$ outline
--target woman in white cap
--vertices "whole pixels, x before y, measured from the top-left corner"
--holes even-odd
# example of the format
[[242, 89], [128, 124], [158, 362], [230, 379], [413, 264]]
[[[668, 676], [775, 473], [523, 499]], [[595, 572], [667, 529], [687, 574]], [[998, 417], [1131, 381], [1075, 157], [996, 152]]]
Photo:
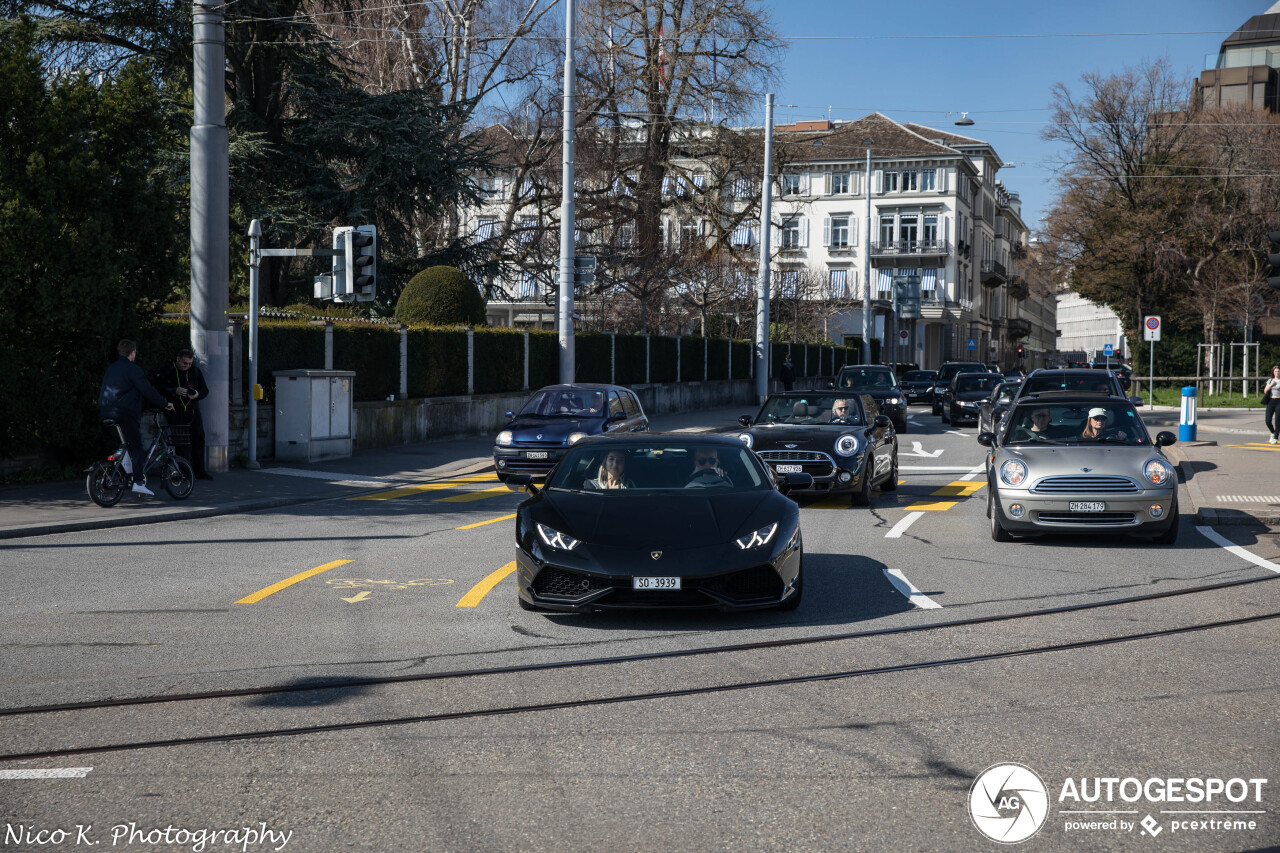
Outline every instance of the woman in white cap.
[[1089, 410], [1087, 419], [1081, 436], [1081, 440], [1097, 440], [1113, 436], [1121, 440], [1127, 440], [1127, 435], [1122, 430], [1108, 429], [1107, 425], [1110, 419], [1108, 409], [1101, 407], [1094, 407]]

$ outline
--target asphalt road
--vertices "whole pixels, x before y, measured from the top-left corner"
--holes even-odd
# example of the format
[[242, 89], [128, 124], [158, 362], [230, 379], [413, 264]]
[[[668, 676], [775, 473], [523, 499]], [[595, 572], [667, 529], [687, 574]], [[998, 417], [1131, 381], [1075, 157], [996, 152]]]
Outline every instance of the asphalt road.
[[[996, 849], [969, 816], [974, 779], [991, 765], [1014, 761], [1037, 771], [1047, 790], [1046, 808], [1006, 801], [989, 828], [1043, 817], [1037, 849], [1256, 849], [1279, 841], [1276, 631], [1278, 554], [1266, 540], [1243, 542], [1262, 566], [1184, 522], [1175, 547], [1101, 536], [993, 543], [987, 533], [982, 455], [971, 427], [951, 431], [917, 405], [899, 455], [902, 486], [862, 509], [835, 500], [805, 503], [806, 599], [796, 613], [559, 615], [523, 612], [515, 605], [512, 515], [521, 497], [483, 478], [433, 490], [400, 490], [246, 515], [0, 542], [4, 577], [0, 706], [6, 709], [231, 690], [251, 692], [188, 701], [0, 716], [0, 848], [194, 850], [193, 832], [252, 828], [292, 833], [283, 849], [312, 850]], [[1267, 779], [1257, 798], [1190, 803], [1062, 798], [1067, 778], [1092, 786], [1094, 778]], [[1146, 596], [1253, 579], [1255, 583], [1156, 598]], [[59, 778], [6, 778], [60, 769], [91, 768]], [[1178, 822], [1225, 820], [1241, 826], [1178, 828]], [[369, 681], [339, 689], [305, 689], [336, 680]], [[69, 751], [21, 762], [12, 755]], [[1028, 615], [1088, 603], [1100, 607]]]

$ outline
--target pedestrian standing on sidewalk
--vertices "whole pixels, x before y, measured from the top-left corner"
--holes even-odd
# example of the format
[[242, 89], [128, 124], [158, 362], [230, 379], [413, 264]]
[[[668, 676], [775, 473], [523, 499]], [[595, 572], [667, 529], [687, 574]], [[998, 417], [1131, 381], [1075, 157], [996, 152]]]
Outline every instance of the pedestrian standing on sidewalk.
[[189, 426], [190, 443], [178, 446], [192, 466], [194, 475], [199, 479], [208, 480], [213, 479], [206, 469], [204, 428], [198, 401], [209, 396], [209, 389], [199, 367], [194, 364], [194, 353], [190, 348], [185, 348], [178, 351], [172, 363], [160, 369], [153, 377], [153, 384], [173, 405], [173, 410], [167, 414], [170, 425]]
[[781, 370], [781, 377], [785, 391], [789, 391], [793, 389], [795, 378], [795, 371], [790, 354], [787, 354]]
[[154, 493], [145, 486], [140, 421], [143, 399], [159, 408], [173, 409], [173, 405], [167, 402], [148, 381], [142, 369], [136, 365], [137, 346], [134, 341], [126, 339], [120, 341], [117, 347], [119, 358], [107, 368], [101, 385], [99, 401], [100, 417], [104, 420], [115, 420], [118, 424], [129, 459], [129, 465], [134, 482], [131, 490], [136, 494], [152, 497]]
[[1280, 443], [1280, 364], [1272, 367], [1272, 378], [1267, 381], [1263, 391], [1267, 404], [1265, 420], [1267, 430], [1271, 433], [1270, 444]]

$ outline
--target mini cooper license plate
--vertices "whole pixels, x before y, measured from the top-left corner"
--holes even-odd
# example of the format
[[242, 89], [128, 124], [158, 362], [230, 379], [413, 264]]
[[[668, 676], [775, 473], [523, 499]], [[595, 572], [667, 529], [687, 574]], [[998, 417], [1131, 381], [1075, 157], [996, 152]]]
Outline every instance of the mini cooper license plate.
[[548, 451], [526, 451], [526, 459], [548, 459]]
[[803, 473], [803, 466], [799, 464], [778, 464], [776, 467], [776, 471], [781, 474], [794, 473]]
[[681, 590], [681, 577], [633, 577], [633, 590]]
[[1069, 512], [1077, 512], [1088, 513], [1095, 512], [1106, 512], [1106, 504], [1103, 502], [1093, 502], [1071, 501], [1069, 504]]

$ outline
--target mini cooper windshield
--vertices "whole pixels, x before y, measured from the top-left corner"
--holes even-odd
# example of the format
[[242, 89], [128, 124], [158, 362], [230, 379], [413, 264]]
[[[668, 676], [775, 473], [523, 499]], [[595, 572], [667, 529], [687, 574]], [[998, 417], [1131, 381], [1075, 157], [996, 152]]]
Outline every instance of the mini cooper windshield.
[[719, 493], [772, 489], [772, 484], [768, 474], [747, 448], [664, 441], [639, 444], [604, 441], [580, 445], [569, 451], [553, 472], [547, 483], [547, 490], [597, 492], [603, 495], [628, 493], [633, 495], [637, 491], [679, 491], [687, 493], [702, 489]]
[[604, 411], [605, 396], [603, 391], [588, 389], [552, 389], [540, 391], [532, 396], [523, 408], [518, 412], [518, 416], [573, 417], [600, 417]]
[[1113, 444], [1133, 446], [1151, 446], [1151, 439], [1139, 415], [1130, 403], [1111, 400], [1096, 403], [1056, 405], [1051, 403], [1029, 402], [1019, 406], [1006, 420], [1005, 446], [1046, 443], [1062, 445], [1086, 445]]
[[817, 394], [800, 398], [792, 396], [779, 396], [770, 398], [765, 404], [755, 421], [757, 425], [772, 424], [822, 425], [827, 424], [850, 425], [854, 426], [865, 425], [861, 406], [856, 399], [833, 393], [829, 394]]

